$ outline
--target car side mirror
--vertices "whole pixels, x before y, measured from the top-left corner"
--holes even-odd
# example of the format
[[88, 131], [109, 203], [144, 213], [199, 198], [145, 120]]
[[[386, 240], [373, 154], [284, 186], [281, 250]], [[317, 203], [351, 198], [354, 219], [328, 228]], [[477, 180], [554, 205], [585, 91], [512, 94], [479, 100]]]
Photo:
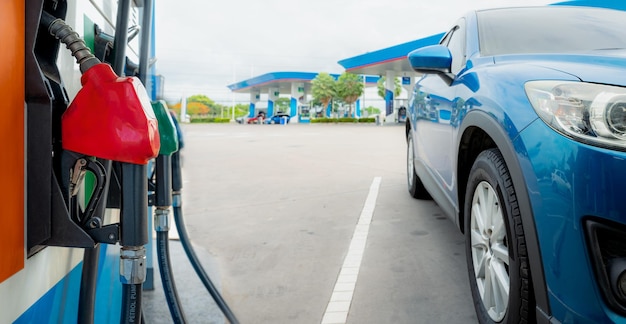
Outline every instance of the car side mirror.
[[407, 57], [411, 66], [416, 72], [423, 73], [434, 73], [438, 74], [443, 73], [447, 74], [451, 72], [452, 56], [448, 48], [442, 45], [431, 45], [433, 46], [428, 46], [417, 49], [409, 53]]

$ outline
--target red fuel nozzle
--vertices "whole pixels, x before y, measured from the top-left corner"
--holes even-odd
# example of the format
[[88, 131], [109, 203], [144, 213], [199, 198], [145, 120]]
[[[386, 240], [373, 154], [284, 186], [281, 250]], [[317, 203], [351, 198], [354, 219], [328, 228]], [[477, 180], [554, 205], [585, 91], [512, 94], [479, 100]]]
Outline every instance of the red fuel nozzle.
[[160, 140], [158, 132], [158, 124], [145, 89], [138, 78], [132, 77], [118, 77], [109, 65], [101, 63], [95, 65], [84, 72], [81, 78], [82, 88], [62, 117], [62, 145], [64, 149], [104, 159], [137, 164], [145, 164], [159, 154]]

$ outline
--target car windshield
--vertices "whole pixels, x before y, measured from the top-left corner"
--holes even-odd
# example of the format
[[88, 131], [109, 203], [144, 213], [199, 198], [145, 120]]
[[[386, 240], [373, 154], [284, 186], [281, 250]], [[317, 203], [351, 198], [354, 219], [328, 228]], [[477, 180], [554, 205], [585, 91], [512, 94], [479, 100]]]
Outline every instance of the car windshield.
[[477, 12], [479, 34], [480, 50], [481, 56], [521, 53], [559, 53], [586, 52], [596, 50], [621, 49], [626, 48], [626, 12], [614, 10], [574, 7], [555, 7], [518, 8], [486, 10]]

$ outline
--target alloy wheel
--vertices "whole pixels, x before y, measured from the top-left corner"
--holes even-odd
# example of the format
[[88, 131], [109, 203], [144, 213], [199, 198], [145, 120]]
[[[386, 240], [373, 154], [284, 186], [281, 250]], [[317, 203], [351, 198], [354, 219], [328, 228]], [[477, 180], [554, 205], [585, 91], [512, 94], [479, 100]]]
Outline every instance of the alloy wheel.
[[413, 157], [414, 155], [414, 149], [412, 136], [408, 136], [407, 151], [407, 175], [409, 188], [413, 186], [414, 172], [415, 172], [414, 165]]
[[487, 181], [481, 181], [475, 189], [472, 200], [470, 232], [471, 230], [471, 254], [477, 287], [483, 303], [489, 315], [494, 322], [500, 322], [505, 316], [508, 308], [510, 280], [509, 267], [509, 249], [507, 241], [507, 234], [503, 211], [497, 193]]

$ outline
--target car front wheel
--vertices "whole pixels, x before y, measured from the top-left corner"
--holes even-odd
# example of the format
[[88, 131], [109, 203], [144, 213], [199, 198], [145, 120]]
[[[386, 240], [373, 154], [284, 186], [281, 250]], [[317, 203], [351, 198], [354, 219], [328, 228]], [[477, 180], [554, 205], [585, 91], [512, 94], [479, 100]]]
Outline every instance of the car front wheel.
[[533, 322], [534, 309], [530, 275], [524, 235], [517, 199], [508, 168], [499, 150], [491, 149], [481, 152], [474, 163], [469, 176], [465, 200], [465, 221], [466, 253], [471, 291], [479, 323], [518, 323]]

